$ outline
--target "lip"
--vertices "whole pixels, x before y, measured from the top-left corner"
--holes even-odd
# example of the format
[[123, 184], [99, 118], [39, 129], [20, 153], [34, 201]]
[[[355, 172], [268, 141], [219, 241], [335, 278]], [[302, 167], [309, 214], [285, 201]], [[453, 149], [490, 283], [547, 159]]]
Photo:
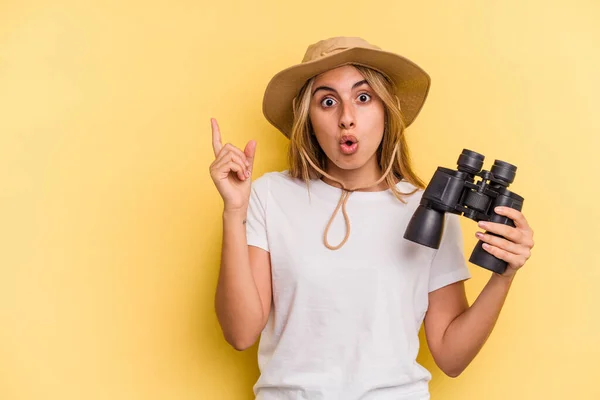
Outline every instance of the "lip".
[[345, 135], [340, 138], [340, 144], [344, 144], [344, 143], [349, 141], [353, 143], [357, 143], [358, 141], [356, 137], [352, 135]]
[[351, 155], [357, 152], [358, 148], [358, 141], [355, 136], [349, 135], [345, 135], [340, 138], [340, 149], [343, 154], [347, 155]]

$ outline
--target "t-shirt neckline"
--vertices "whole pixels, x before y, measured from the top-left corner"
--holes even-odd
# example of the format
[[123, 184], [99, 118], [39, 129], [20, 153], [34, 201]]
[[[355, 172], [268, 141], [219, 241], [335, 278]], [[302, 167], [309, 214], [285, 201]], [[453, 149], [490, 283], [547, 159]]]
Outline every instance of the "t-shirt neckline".
[[[330, 198], [339, 200], [343, 190], [339, 187], [328, 184], [321, 179], [311, 179], [309, 182], [309, 188], [310, 192]], [[388, 199], [395, 196], [389, 187], [388, 189], [377, 191], [355, 191], [350, 194], [350, 199], [352, 199], [368, 201], [384, 199]], [[408, 181], [402, 180], [396, 184], [396, 187], [400, 189], [400, 185]]]

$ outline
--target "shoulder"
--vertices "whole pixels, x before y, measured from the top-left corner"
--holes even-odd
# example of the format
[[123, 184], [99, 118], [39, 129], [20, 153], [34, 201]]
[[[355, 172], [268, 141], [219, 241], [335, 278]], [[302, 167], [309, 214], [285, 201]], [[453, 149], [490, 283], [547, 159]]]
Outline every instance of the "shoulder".
[[273, 171], [267, 172], [263, 174], [259, 177], [255, 179], [252, 184], [257, 187], [271, 186], [273, 187], [293, 185], [304, 185], [304, 183], [301, 179], [293, 178], [289, 173], [287, 169], [282, 171]]
[[282, 171], [273, 171], [264, 173], [252, 182], [252, 189], [259, 195], [267, 195], [273, 192], [284, 192], [289, 190], [306, 188], [305, 183], [301, 180], [290, 176], [288, 170], [284, 170]]
[[404, 200], [408, 204], [414, 204], [416, 207], [420, 202], [422, 197], [425, 190], [416, 186], [404, 179], [399, 182], [396, 185], [397, 190], [401, 193]]

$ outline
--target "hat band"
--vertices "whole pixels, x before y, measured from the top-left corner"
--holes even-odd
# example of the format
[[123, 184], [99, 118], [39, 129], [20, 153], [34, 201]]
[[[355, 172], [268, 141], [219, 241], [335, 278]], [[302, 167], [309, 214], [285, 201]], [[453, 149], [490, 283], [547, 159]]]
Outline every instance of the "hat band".
[[318, 58], [320, 58], [335, 54], [348, 49], [348, 47], [339, 47], [333, 49], [321, 52]]

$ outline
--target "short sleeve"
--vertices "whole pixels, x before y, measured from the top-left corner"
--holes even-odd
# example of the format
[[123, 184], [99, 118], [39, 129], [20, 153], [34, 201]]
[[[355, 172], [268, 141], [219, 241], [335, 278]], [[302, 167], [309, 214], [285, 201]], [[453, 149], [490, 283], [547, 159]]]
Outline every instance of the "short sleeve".
[[247, 244], [261, 248], [269, 252], [269, 246], [267, 232], [266, 216], [268, 192], [268, 183], [265, 176], [264, 176], [254, 181], [252, 184], [246, 220], [246, 228]]
[[459, 215], [451, 213], [445, 213], [445, 225], [441, 243], [434, 256], [430, 267], [429, 288], [429, 292], [431, 292], [455, 282], [471, 278], [464, 254], [463, 237], [459, 219]]

